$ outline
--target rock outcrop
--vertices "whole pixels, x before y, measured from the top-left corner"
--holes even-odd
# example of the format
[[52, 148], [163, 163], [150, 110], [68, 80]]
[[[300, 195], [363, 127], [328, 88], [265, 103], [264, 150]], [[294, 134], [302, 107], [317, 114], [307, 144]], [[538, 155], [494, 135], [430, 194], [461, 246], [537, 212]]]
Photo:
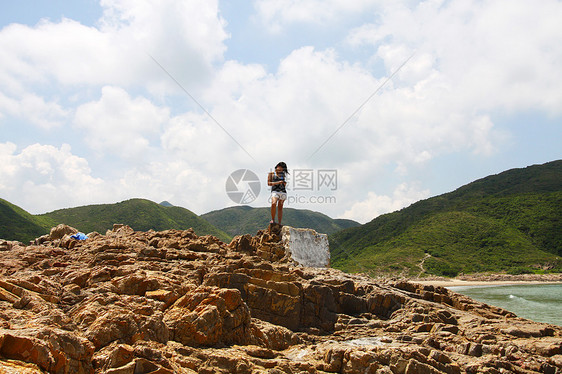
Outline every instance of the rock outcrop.
[[560, 373], [562, 366], [562, 327], [520, 319], [508, 311], [480, 303], [446, 289], [405, 282], [377, 281], [365, 276], [346, 274], [336, 270], [297, 266], [285, 253], [278, 228], [260, 231], [254, 236], [239, 236], [228, 245], [211, 236], [198, 236], [191, 230], [177, 230], [137, 232], [127, 226], [118, 225], [104, 235], [91, 232], [84, 241], [70, 238], [75, 229], [60, 227], [28, 246], [15, 242], [2, 242], [0, 250], [0, 373], [378, 373]]

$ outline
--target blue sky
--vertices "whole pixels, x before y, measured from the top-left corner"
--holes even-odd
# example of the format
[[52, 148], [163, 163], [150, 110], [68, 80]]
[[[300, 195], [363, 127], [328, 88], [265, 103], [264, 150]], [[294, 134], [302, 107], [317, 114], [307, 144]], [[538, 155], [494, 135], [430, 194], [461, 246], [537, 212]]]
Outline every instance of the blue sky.
[[[251, 206], [268, 206], [265, 177], [278, 161], [286, 161], [292, 173], [288, 206], [323, 212], [334, 218], [351, 218], [363, 223], [427, 197], [450, 191], [476, 179], [506, 170], [561, 159], [562, 135], [562, 2], [554, 0], [428, 1], [398, 0], [202, 1], [63, 0], [57, 1], [3, 1], [0, 19], [0, 133], [0, 196], [34, 214], [86, 204], [112, 203], [140, 196], [157, 202], [166, 200], [200, 214], [236, 204], [224, 193], [228, 175], [238, 169], [250, 169], [262, 178], [262, 190]], [[322, 170], [337, 170], [337, 189], [321, 185], [317, 179]], [[303, 189], [302, 170], [315, 178]]]

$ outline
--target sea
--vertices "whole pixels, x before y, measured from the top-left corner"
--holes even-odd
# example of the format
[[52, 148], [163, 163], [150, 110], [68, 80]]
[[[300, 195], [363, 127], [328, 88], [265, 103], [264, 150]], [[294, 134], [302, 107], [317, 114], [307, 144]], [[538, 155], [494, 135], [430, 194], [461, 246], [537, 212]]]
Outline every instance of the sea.
[[514, 313], [518, 316], [538, 322], [543, 322], [562, 326], [562, 283], [555, 284], [543, 284], [488, 286], [465, 286], [447, 287], [452, 291], [468, 296], [478, 301], [505, 309]]

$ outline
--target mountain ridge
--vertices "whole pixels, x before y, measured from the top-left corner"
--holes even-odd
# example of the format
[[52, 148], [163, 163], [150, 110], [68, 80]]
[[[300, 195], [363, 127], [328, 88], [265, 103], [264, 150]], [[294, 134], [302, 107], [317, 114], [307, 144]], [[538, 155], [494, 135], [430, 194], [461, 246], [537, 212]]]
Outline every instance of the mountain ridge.
[[[398, 211], [380, 216], [361, 226], [340, 231], [330, 236], [330, 245], [334, 267], [348, 271], [387, 272], [405, 272], [411, 275], [419, 270], [419, 264], [428, 253], [432, 257], [426, 263], [431, 274], [452, 276], [462, 272], [487, 271], [534, 271], [538, 267], [561, 270], [560, 256], [562, 251], [562, 231], [560, 227], [562, 204], [562, 159], [548, 163], [513, 169], [479, 179], [450, 192], [419, 201]], [[527, 260], [520, 260], [509, 254], [519, 245], [526, 249], [522, 255], [528, 256]], [[481, 262], [487, 251], [495, 251], [496, 257], [489, 263]], [[409, 258], [409, 262], [402, 264], [393, 262], [393, 258]], [[463, 251], [476, 257], [469, 259], [478, 264], [470, 264]], [[451, 230], [457, 232], [456, 237], [442, 234]], [[471, 227], [479, 227], [481, 231], [471, 231]], [[511, 232], [515, 235], [505, 236], [504, 232]], [[434, 237], [434, 242], [428, 241], [427, 237]], [[506, 262], [502, 256], [512, 260]]]
[[29, 213], [23, 209], [5, 200], [0, 198], [0, 238], [13, 240], [24, 241], [30, 240], [33, 238], [38, 237], [48, 232], [48, 230], [56, 224], [48, 219], [42, 219]]
[[112, 204], [97, 204], [56, 210], [38, 216], [48, 218], [59, 223], [64, 223], [77, 228], [85, 232], [104, 232], [112, 227], [114, 223], [124, 223], [139, 231], [175, 229], [184, 229], [192, 227], [197, 233], [214, 235], [225, 241], [231, 240], [230, 236], [207, 222], [186, 208], [169, 205], [162, 205], [146, 199], [135, 198]]
[[[201, 217], [232, 236], [247, 234], [254, 234], [266, 224], [270, 218], [270, 207], [264, 207], [256, 208], [245, 205], [240, 205], [221, 209], [202, 214]], [[322, 233], [330, 234], [345, 228], [361, 225], [353, 220], [341, 219], [334, 219], [322, 213], [304, 209], [297, 209], [284, 207], [283, 212], [283, 224], [290, 226], [310, 228]]]
[[[210, 212], [200, 216], [183, 207], [175, 206], [167, 201], [157, 203], [146, 199], [135, 198], [115, 203], [103, 204], [96, 204], [60, 209], [37, 215], [33, 215], [5, 200], [0, 199], [0, 238], [25, 242], [30, 241], [49, 232], [51, 228], [61, 223], [75, 227], [84, 232], [104, 232], [112, 227], [114, 223], [121, 223], [126, 224], [140, 231], [150, 230], [181, 229], [192, 227], [200, 235], [212, 234], [227, 242], [240, 233], [233, 232], [229, 233], [206, 218], [215, 215], [224, 216], [225, 212], [232, 222], [239, 223], [244, 220], [238, 213], [251, 212], [246, 219], [254, 222], [250, 223], [251, 229], [240, 232], [254, 234], [269, 221], [269, 208], [254, 208], [247, 206], [238, 206]], [[354, 221], [339, 219], [333, 219], [319, 212], [285, 208], [287, 222], [297, 227], [308, 227], [324, 233], [331, 233], [344, 228], [360, 224]]]

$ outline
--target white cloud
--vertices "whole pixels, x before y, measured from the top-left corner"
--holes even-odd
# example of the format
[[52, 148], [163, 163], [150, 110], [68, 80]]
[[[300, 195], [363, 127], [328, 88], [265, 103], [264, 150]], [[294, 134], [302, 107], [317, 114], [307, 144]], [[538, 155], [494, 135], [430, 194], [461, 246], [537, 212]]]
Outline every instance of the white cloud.
[[[213, 85], [206, 95], [208, 101], [212, 103], [214, 116], [242, 143], [255, 158], [262, 159], [273, 156], [301, 160], [308, 158], [321, 143], [357, 108], [359, 101], [368, 95], [368, 91], [378, 83], [369, 73], [358, 66], [339, 61], [333, 50], [317, 51], [311, 47], [305, 47], [294, 51], [282, 61], [276, 74], [265, 74], [262, 69], [242, 66], [232, 61], [225, 65], [218, 75]], [[345, 155], [350, 149], [343, 149], [341, 163], [350, 157]]]
[[402, 183], [396, 187], [392, 196], [382, 195], [377, 195], [375, 192], [369, 191], [366, 199], [353, 204], [350, 209], [346, 210], [342, 217], [356, 220], [364, 224], [382, 214], [395, 211], [408, 206], [413, 203], [429, 196], [429, 190], [424, 190], [420, 191], [416, 185], [411, 186], [406, 183]]
[[100, 101], [87, 103], [78, 107], [76, 111], [75, 122], [77, 126], [86, 130], [87, 144], [97, 152], [108, 152], [130, 160], [139, 160], [150, 149], [150, 137], [157, 137], [163, 126], [169, 119], [169, 110], [165, 108], [159, 108], [143, 97], [131, 98], [126, 91], [118, 87], [105, 86], [102, 90]]
[[0, 194], [7, 200], [22, 207], [32, 213], [41, 213], [50, 210], [102, 201], [108, 196], [107, 185], [102, 179], [93, 177], [88, 162], [84, 159], [72, 154], [70, 146], [66, 144], [58, 148], [48, 145], [33, 144], [23, 149], [18, 154], [16, 145], [12, 143], [0, 143], [0, 173], [3, 177], [0, 183]]
[[[294, 51], [282, 61], [276, 74], [267, 74], [259, 67], [243, 66], [231, 61], [223, 67], [206, 96], [213, 107], [213, 116], [226, 126], [256, 158], [261, 159], [273, 153], [282, 159], [292, 158], [300, 164], [312, 163], [319, 166], [344, 167], [363, 159], [382, 164], [401, 164], [405, 173], [408, 166], [424, 164], [440, 154], [462, 150], [470, 150], [476, 153], [489, 154], [494, 150], [495, 130], [489, 117], [478, 115], [458, 106], [442, 76], [431, 67], [431, 58], [427, 55], [415, 56], [407, 66], [406, 78], [411, 81], [406, 85], [397, 77], [398, 83], [390, 82], [371, 99], [366, 101], [383, 83], [385, 78], [376, 79], [365, 68], [343, 62], [333, 50], [318, 51], [311, 47], [305, 47]], [[362, 104], [366, 104], [354, 116], [350, 117]], [[314, 158], [307, 160], [316, 151]]]
[[371, 0], [286, 0], [282, 1], [276, 0], [255, 0], [255, 6], [256, 10], [264, 25], [271, 31], [278, 32], [287, 25], [295, 22], [312, 23], [317, 24], [326, 23], [330, 23], [346, 15], [357, 13], [364, 12], [373, 7], [375, 2]]
[[150, 162], [142, 168], [136, 168], [128, 170], [125, 175], [116, 182], [122, 192], [122, 199], [133, 197], [142, 197], [157, 202], [165, 200], [193, 211], [197, 214], [203, 214], [212, 209], [224, 208], [228, 202], [224, 184], [228, 175], [221, 175], [220, 171], [208, 171], [204, 169], [193, 167], [189, 161], [171, 158], [166, 162]]
[[0, 143], [0, 173], [3, 177], [0, 181], [0, 196], [34, 214], [42, 213], [62, 208], [101, 203], [111, 203], [136, 197], [149, 199], [158, 202], [166, 200], [201, 214], [205, 213], [212, 209], [220, 209], [231, 203], [226, 194], [224, 184], [228, 175], [232, 170], [226, 167], [215, 170], [207, 170], [199, 165], [192, 165], [190, 161], [170, 156], [161, 156], [163, 160], [149, 161], [142, 165], [130, 167], [119, 177], [113, 179], [105, 169], [103, 177], [94, 177], [87, 160], [73, 154], [70, 145], [64, 144], [59, 148], [49, 145], [33, 144], [18, 152], [17, 145], [9, 143]]
[[49, 129], [60, 126], [64, 123], [69, 112], [56, 102], [45, 102], [44, 98], [31, 93], [27, 93], [22, 97], [16, 99], [8, 97], [0, 92], [0, 118], [7, 116], [11, 116], [26, 120], [44, 129]]
[[[162, 146], [166, 154], [177, 157], [184, 160], [188, 160], [190, 164], [202, 169], [212, 170], [217, 168], [220, 164], [228, 163], [240, 156], [241, 151], [222, 129], [205, 114], [197, 115], [189, 112], [188, 114], [175, 117], [171, 120], [169, 125], [161, 135]], [[224, 156], [230, 154], [230, 158]]]
[[228, 36], [224, 30], [224, 22], [218, 15], [217, 1], [133, 1], [103, 0], [102, 4], [105, 11], [98, 27], [89, 27], [70, 19], [64, 19], [56, 23], [44, 20], [33, 27], [16, 24], [9, 25], [0, 31], [0, 44], [4, 57], [0, 63], [0, 80], [5, 80], [13, 90], [20, 90], [30, 83], [46, 84], [52, 79], [64, 85], [88, 84], [93, 85], [141, 85], [175, 87], [149, 57], [147, 53], [153, 56], [182, 82], [203, 82], [212, 71], [212, 64], [221, 60], [225, 49], [223, 42]]
[[[562, 43], [562, 31], [558, 21], [562, 15], [562, 5], [559, 1], [547, 0], [539, 4], [526, 0], [509, 1], [497, 0], [484, 2], [465, 1], [459, 2], [427, 1], [410, 5], [406, 2], [387, 4], [380, 10], [380, 16], [376, 23], [363, 25], [351, 32], [348, 39], [351, 44], [363, 48], [371, 45], [391, 70], [407, 57], [408, 50], [423, 54], [428, 61], [432, 63], [431, 69], [439, 74], [441, 84], [447, 87], [451, 97], [449, 104], [467, 112], [500, 109], [511, 111], [529, 108], [538, 108], [553, 113], [561, 114], [562, 91], [558, 89], [562, 81], [562, 73], [558, 67], [562, 54], [562, 48], [551, 48]], [[408, 64], [400, 78], [409, 74], [414, 64]]]

